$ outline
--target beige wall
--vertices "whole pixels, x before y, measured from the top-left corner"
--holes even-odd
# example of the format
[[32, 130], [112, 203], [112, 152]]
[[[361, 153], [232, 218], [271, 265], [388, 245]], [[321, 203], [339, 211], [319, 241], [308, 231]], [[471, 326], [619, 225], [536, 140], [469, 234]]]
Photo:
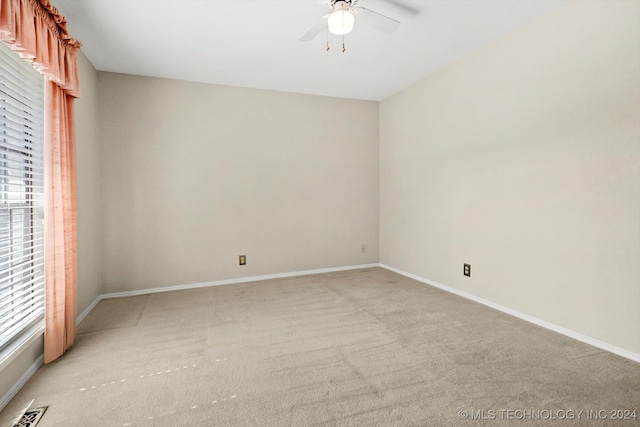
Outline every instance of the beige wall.
[[81, 89], [81, 97], [75, 101], [77, 151], [77, 189], [78, 211], [78, 263], [77, 314], [79, 315], [102, 293], [101, 258], [101, 219], [99, 173], [98, 118], [98, 90], [97, 71], [82, 53], [79, 57], [79, 65]]
[[[574, 2], [505, 40], [495, 44], [381, 102], [380, 262], [628, 350], [640, 354], [640, 19], [640, 2], [634, 1]], [[472, 264], [472, 278], [462, 276], [464, 262]]]
[[[99, 72], [101, 187], [104, 231], [103, 284], [105, 293], [198, 283], [226, 279], [371, 263], [378, 261], [378, 103], [211, 85]], [[247, 254], [247, 266], [240, 267], [237, 261], [240, 254]], [[361, 253], [361, 244], [367, 244], [367, 253]]]

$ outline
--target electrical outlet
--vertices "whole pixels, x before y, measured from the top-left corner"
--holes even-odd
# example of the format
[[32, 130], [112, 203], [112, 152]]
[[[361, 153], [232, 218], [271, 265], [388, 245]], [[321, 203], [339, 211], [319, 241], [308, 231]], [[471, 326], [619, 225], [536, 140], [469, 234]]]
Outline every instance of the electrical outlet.
[[240, 255], [239, 258], [239, 265], [246, 265], [246, 255]]
[[368, 252], [367, 251], [367, 246], [366, 244], [362, 244], [361, 248], [361, 252], [364, 253]]
[[471, 268], [470, 264], [464, 264], [463, 273], [466, 276], [470, 277], [471, 275]]

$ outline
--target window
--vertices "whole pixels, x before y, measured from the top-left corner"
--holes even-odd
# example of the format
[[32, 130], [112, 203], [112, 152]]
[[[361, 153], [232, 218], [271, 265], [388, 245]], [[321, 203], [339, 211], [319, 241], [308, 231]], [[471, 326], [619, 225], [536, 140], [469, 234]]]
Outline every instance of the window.
[[43, 325], [44, 305], [44, 200], [43, 187], [44, 173], [43, 120], [44, 86], [43, 77], [26, 61], [21, 58], [4, 43], [0, 43], [0, 351], [8, 347], [33, 327]]

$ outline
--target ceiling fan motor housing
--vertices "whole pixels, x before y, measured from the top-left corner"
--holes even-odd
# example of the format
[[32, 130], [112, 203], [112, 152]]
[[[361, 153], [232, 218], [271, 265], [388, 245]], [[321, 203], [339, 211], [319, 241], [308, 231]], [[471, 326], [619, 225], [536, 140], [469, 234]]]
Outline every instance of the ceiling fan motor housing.
[[357, 2], [357, 0], [330, 0], [329, 6], [332, 8], [335, 8], [338, 3], [345, 3], [345, 9], [355, 6], [355, 5]]

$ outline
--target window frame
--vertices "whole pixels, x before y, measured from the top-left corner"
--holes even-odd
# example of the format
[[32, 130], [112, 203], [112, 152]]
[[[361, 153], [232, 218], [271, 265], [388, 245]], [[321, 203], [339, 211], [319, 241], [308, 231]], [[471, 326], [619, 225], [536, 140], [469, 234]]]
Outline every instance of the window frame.
[[44, 327], [45, 292], [44, 245], [44, 126], [45, 78], [26, 61], [4, 43], [0, 43], [0, 66], [7, 75], [0, 76], [0, 368], [11, 359], [15, 351], [41, 334]]

